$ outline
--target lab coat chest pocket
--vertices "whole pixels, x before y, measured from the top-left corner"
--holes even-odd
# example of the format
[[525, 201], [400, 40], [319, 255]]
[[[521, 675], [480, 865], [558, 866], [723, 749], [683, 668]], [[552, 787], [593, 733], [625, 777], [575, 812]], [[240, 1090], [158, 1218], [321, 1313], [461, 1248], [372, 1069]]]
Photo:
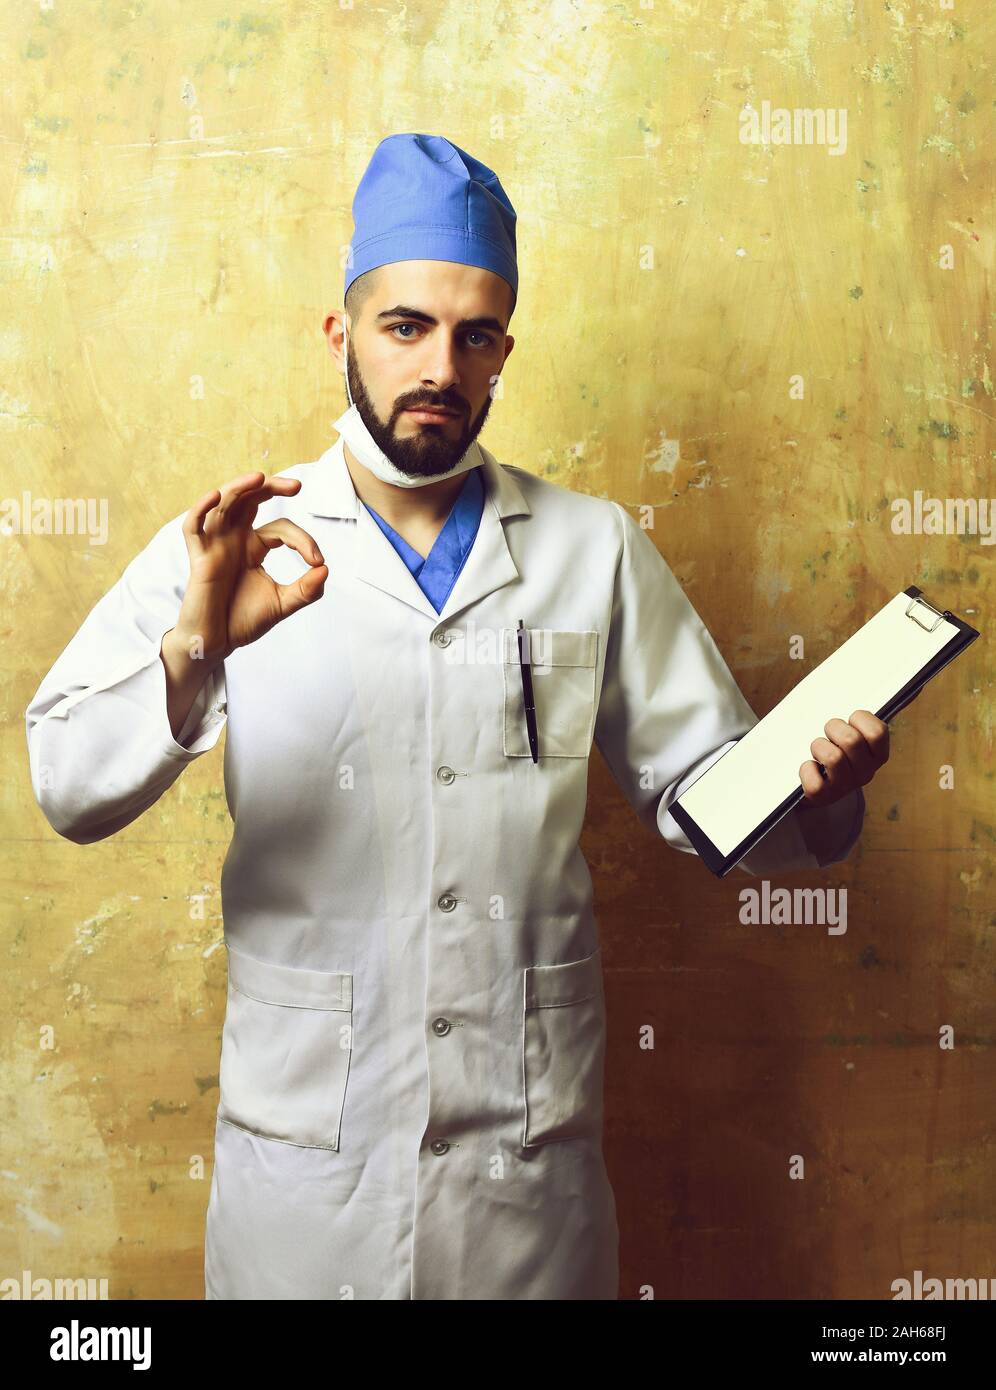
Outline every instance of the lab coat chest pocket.
[[[529, 649], [539, 757], [588, 757], [594, 728], [598, 638], [598, 630], [578, 631], [529, 628]], [[503, 717], [503, 751], [506, 756], [530, 757], [518, 643], [516, 629], [504, 628], [501, 632], [502, 665], [504, 684]]]
[[351, 1051], [352, 975], [297, 968], [265, 962], [229, 947], [228, 997], [221, 1052], [219, 1118], [262, 1137], [306, 1147], [339, 1149], [341, 1120]]
[[528, 967], [524, 970], [523, 1075], [525, 1118], [523, 1144], [527, 1147], [555, 1140], [602, 1135], [605, 1040], [605, 1010], [600, 948], [590, 956], [566, 964]]

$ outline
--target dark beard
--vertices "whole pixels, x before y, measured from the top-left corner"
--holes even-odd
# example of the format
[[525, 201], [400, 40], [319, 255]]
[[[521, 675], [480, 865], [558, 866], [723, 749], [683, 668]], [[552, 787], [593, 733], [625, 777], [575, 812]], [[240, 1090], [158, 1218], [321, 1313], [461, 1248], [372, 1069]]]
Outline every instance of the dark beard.
[[378, 418], [361, 377], [356, 369], [353, 355], [349, 352], [347, 359], [350, 392], [358, 412], [378, 447], [397, 468], [408, 477], [427, 478], [446, 474], [456, 465], [479, 434], [488, 416], [492, 402], [490, 393], [476, 419], [464, 427], [459, 438], [453, 442], [443, 434], [444, 426], [421, 426], [418, 436], [399, 438], [394, 434], [394, 427], [401, 414], [413, 401], [403, 402], [385, 426]]

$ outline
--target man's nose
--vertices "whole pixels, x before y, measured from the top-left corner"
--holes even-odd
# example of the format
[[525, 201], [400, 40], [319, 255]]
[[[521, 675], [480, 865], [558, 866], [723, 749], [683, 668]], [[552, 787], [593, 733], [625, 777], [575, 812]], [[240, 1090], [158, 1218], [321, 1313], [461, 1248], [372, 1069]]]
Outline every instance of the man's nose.
[[422, 365], [421, 378], [425, 387], [434, 387], [439, 393], [445, 393], [460, 383], [460, 378], [457, 365], [455, 344], [452, 340], [440, 339], [427, 347], [426, 358]]

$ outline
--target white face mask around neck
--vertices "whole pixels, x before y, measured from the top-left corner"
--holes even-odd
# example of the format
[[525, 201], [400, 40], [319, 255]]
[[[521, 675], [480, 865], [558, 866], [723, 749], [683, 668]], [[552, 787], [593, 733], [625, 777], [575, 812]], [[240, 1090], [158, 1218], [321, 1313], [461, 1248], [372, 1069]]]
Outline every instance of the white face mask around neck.
[[[477, 443], [473, 441], [463, 456], [448, 470], [429, 477], [412, 477], [400, 470], [382, 451], [369, 431], [352, 399], [349, 383], [347, 358], [346, 389], [350, 407], [333, 424], [357, 460], [384, 482], [406, 488], [425, 486], [469, 471], [485, 462]], [[348, 334], [344, 334], [344, 351], [348, 350]]]

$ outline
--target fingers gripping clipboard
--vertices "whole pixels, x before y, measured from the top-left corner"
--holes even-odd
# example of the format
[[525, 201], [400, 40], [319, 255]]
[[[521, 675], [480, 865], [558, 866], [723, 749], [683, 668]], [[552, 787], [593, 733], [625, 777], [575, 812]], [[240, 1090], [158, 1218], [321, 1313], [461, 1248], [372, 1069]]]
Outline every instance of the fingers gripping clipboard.
[[831, 717], [847, 719], [857, 709], [869, 709], [886, 723], [917, 696], [924, 686], [979, 636], [979, 632], [950, 611], [935, 609], [915, 585], [895, 596], [859, 630], [794, 687], [780, 703], [686, 789], [667, 809], [709, 869], [722, 878], [806, 795], [799, 780], [799, 767], [812, 756], [810, 745]]

